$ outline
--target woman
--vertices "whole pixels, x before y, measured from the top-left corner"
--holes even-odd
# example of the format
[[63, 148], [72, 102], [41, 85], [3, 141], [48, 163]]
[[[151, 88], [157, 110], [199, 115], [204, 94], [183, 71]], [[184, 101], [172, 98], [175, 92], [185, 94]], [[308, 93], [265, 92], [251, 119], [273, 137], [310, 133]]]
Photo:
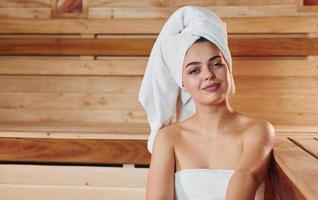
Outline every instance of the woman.
[[[253, 118], [233, 110], [229, 102], [229, 98], [233, 94], [234, 83], [232, 75], [229, 55], [220, 44], [212, 39], [207, 39], [201, 36], [188, 48], [182, 62], [182, 91], [189, 93], [193, 99], [195, 110], [192, 116], [173, 124], [164, 124], [155, 134], [147, 183], [146, 199], [150, 200], [163, 199], [178, 199], [203, 200], [207, 199], [246, 200], [253, 200], [259, 187], [264, 181], [269, 167], [274, 136], [275, 132], [273, 126], [267, 121]], [[151, 121], [151, 114], [147, 113], [149, 121]]]

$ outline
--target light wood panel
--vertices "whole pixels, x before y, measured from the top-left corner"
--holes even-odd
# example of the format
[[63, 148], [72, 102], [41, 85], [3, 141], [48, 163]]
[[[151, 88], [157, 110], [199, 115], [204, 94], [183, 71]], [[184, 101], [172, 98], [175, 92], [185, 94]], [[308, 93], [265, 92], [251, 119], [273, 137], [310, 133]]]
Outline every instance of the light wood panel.
[[35, 122], [33, 123], [42, 122], [67, 122], [74, 123], [72, 122], [91, 123], [103, 123], [107, 122], [116, 123], [128, 123], [132, 122], [136, 123], [147, 122], [146, 114], [144, 111], [122, 110], [102, 110], [98, 109], [94, 110], [87, 110], [79, 109], [75, 110], [71, 109], [35, 109], [12, 109], [0, 108], [0, 121], [9, 121]]
[[[33, 34], [47, 33], [70, 34], [74, 33], [85, 34], [83, 33], [92, 34], [158, 34], [160, 31], [166, 19], [93, 19], [45, 19], [37, 21], [33, 20], [28, 20], [0, 19], [0, 33], [35, 33]], [[298, 16], [296, 17], [257, 17], [235, 18], [222, 18], [227, 25], [228, 29], [228, 33], [306, 33], [318, 33], [318, 17], [314, 16]], [[131, 26], [127, 26], [128, 23]]]
[[[142, 76], [146, 68], [148, 57], [138, 57], [130, 58], [132, 57], [109, 58], [106, 60], [79, 60], [75, 58], [73, 59], [40, 58], [37, 59], [31, 58], [10, 57], [12, 58], [0, 58], [0, 75], [65, 75], [74, 76], [78, 75], [93, 76]], [[261, 59], [255, 60], [251, 58], [247, 60], [239, 60], [234, 57], [233, 60], [233, 75], [236, 77], [267, 77], [271, 78], [280, 77], [317, 77], [318, 73], [317, 60], [295, 59], [291, 58], [287, 60], [279, 59], [273, 59], [269, 60]]]
[[[57, 166], [39, 165], [24, 165], [2, 164], [0, 167], [0, 188], [2, 184], [30, 185], [63, 186], [80, 186], [111, 187], [118, 187], [141, 188], [146, 188], [146, 177], [148, 172], [148, 168], [107, 167], [85, 166], [63, 166], [55, 165]], [[47, 177], [44, 180], [43, 177]]]
[[51, 7], [51, 0], [31, 0], [33, 1], [25, 0], [1, 0], [0, 7]]
[[120, 200], [139, 200], [145, 198], [145, 189], [143, 188], [106, 187], [74, 186], [76, 187], [66, 186], [53, 186], [31, 185], [14, 185], [4, 184], [0, 186], [0, 198], [6, 200], [21, 200], [19, 199], [28, 200], [43, 200], [41, 199], [50, 200], [57, 200], [55, 199], [64, 200], [88, 200], [86, 199], [95, 200], [113, 199]]
[[0, 16], [3, 20], [4, 18], [19, 19], [48, 19], [52, 17], [52, 13], [50, 8], [1, 8], [0, 6]]
[[106, 110], [139, 111], [143, 111], [143, 109], [139, 103], [137, 94], [123, 94], [117, 93], [113, 94], [97, 93], [92, 94], [88, 93], [67, 93], [63, 94], [57, 93], [18, 93], [0, 93], [0, 108], [17, 109], [32, 109], [36, 110], [47, 109], [55, 109], [60, 110], [64, 109], [93, 110]]
[[43, 92], [47, 93], [56, 92], [63, 94], [64, 93], [71, 92], [76, 93], [80, 92], [89, 93], [102, 93], [106, 92], [115, 93], [133, 93], [137, 94], [140, 85], [143, 77], [127, 77], [123, 76], [121, 77], [111, 76], [107, 77], [97, 76], [96, 77], [92, 76], [7, 76], [3, 75], [0, 79], [0, 92]]

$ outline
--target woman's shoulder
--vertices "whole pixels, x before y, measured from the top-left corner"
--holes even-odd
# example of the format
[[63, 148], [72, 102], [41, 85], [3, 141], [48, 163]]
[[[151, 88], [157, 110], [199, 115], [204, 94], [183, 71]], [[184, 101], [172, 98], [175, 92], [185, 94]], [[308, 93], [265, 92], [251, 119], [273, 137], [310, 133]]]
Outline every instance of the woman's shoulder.
[[266, 143], [271, 142], [275, 135], [275, 131], [274, 127], [271, 122], [267, 121], [268, 120], [256, 118], [245, 115], [242, 116], [246, 122], [246, 124], [243, 133], [243, 137], [245, 141], [251, 142], [259, 142]]

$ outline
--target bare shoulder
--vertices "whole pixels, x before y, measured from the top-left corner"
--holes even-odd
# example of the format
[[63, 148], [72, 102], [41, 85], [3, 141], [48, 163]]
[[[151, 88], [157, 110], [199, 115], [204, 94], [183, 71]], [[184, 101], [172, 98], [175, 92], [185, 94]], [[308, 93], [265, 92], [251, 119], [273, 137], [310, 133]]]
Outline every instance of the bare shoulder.
[[156, 140], [160, 140], [167, 144], [172, 145], [173, 147], [173, 145], [176, 140], [177, 134], [179, 129], [179, 125], [177, 124], [172, 124], [167, 126], [166, 126], [160, 129], [157, 134], [156, 138], [159, 138]]
[[274, 137], [275, 137], [275, 131], [274, 127], [269, 121], [261, 119], [251, 119], [251, 122], [244, 132], [244, 142], [246, 143], [253, 144], [251, 143], [257, 144], [268, 145], [272, 145]]

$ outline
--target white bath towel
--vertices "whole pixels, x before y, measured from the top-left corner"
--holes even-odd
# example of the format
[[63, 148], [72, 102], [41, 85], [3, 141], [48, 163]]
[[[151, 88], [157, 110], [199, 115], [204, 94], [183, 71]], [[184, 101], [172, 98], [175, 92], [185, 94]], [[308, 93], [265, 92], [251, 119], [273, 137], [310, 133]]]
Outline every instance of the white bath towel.
[[[147, 147], [149, 152], [152, 153], [153, 142], [159, 129], [171, 123], [172, 117], [176, 106], [178, 95], [180, 95], [181, 103], [179, 122], [184, 120], [192, 115], [195, 111], [194, 103], [190, 94], [182, 89], [182, 69], [184, 57], [190, 46], [199, 38], [203, 37], [215, 44], [222, 53], [229, 68], [229, 71], [232, 75], [232, 63], [231, 54], [228, 46], [226, 24], [212, 11], [202, 7], [194, 6], [185, 6], [176, 10], [165, 23], [156, 40], [150, 54], [144, 76], [140, 87], [139, 96], [139, 100], [145, 110], [151, 129], [151, 133], [149, 134]], [[235, 90], [233, 76], [231, 76], [232, 82], [231, 92], [233, 95]]]

